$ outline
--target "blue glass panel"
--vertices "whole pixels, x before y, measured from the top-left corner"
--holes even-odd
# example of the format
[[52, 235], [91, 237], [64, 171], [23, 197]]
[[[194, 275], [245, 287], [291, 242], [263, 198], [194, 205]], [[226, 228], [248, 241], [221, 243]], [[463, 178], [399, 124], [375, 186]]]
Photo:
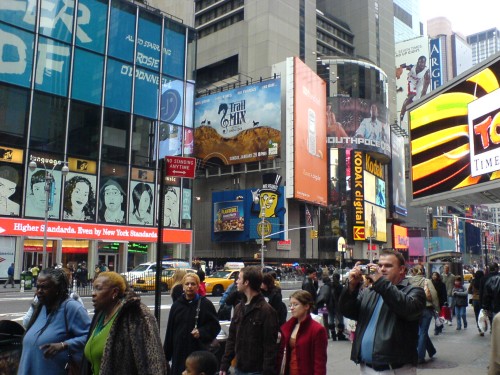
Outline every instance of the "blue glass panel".
[[36, 19], [37, 4], [36, 1], [24, 1], [2, 0], [0, 3], [0, 20], [19, 27], [29, 30], [33, 31]]
[[70, 46], [52, 40], [44, 37], [40, 37], [38, 46], [37, 61], [35, 84], [35, 89], [63, 96], [67, 96], [68, 92], [68, 82], [70, 63]]
[[131, 106], [132, 76], [133, 70], [132, 66], [109, 58], [108, 62], [106, 79], [105, 106], [108, 107], [121, 110], [126, 112], [130, 112]]
[[180, 78], [184, 78], [185, 43], [185, 34], [177, 32], [168, 28], [165, 28], [164, 33], [163, 65], [163, 73]]
[[135, 90], [134, 113], [140, 115], [156, 119], [157, 117], [157, 109], [159, 86], [159, 75], [151, 71], [137, 68], [136, 71]]
[[133, 61], [135, 26], [135, 14], [132, 7], [124, 3], [113, 1], [111, 11], [109, 37], [109, 55], [131, 62]]
[[0, 23], [0, 81], [8, 82], [19, 86], [30, 87], [30, 79], [33, 63], [33, 34], [12, 27], [5, 24]]
[[193, 127], [194, 103], [194, 84], [188, 82], [186, 85], [186, 103], [185, 112], [184, 125], [188, 127]]
[[107, 11], [107, 1], [103, 0], [80, 0], [78, 7], [77, 20], [76, 43], [77, 45], [102, 53], [104, 52], [106, 27]]
[[182, 125], [183, 116], [182, 118], [183, 98], [184, 93], [183, 88], [183, 81], [179, 80], [172, 80], [167, 77], [163, 77], [162, 81], [161, 96], [161, 102], [160, 115], [161, 121]]
[[136, 64], [159, 72], [160, 65], [161, 24], [161, 19], [154, 20], [150, 19], [154, 16], [147, 14], [141, 14], [139, 19]]
[[103, 57], [99, 55], [76, 48], [75, 50], [74, 63], [73, 77], [72, 98], [99, 105], [101, 102], [102, 87], [103, 79]]
[[71, 42], [73, 24], [74, 0], [57, 1], [51, 0], [42, 0], [40, 10], [40, 23], [39, 30], [40, 34], [68, 43]]
[[159, 127], [159, 155], [160, 159], [166, 156], [178, 156], [182, 155], [182, 127], [164, 123], [161, 123]]

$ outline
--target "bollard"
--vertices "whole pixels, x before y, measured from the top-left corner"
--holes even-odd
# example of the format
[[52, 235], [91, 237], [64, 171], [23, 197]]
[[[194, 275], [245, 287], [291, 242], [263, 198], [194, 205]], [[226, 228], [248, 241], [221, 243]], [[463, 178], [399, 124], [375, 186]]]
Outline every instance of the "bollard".
[[21, 279], [20, 284], [20, 292], [24, 293], [22, 292], [24, 292], [25, 280], [23, 279]]

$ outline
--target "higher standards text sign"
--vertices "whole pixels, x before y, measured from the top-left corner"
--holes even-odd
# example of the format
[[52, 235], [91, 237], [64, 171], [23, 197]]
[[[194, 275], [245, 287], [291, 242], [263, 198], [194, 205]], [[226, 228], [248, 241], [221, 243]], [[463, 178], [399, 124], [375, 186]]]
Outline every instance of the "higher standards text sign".
[[192, 157], [186, 157], [169, 156], [165, 157], [166, 169], [166, 177], [180, 177], [194, 179], [195, 175], [196, 163], [196, 159]]

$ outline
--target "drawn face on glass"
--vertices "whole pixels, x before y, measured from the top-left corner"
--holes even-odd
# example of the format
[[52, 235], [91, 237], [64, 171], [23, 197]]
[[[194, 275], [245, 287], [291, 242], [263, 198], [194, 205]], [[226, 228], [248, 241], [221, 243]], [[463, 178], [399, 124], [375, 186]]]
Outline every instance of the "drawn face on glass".
[[175, 210], [177, 203], [177, 196], [174, 191], [168, 191], [165, 196], [165, 216], [169, 217], [172, 215], [172, 211]]
[[3, 198], [8, 198], [15, 193], [16, 187], [17, 184], [9, 180], [2, 178], [0, 178], [0, 197]]
[[147, 212], [151, 204], [151, 199], [149, 193], [146, 191], [144, 191], [141, 196], [139, 203], [138, 209], [140, 216], [147, 214]]
[[75, 211], [82, 211], [86, 204], [87, 204], [89, 196], [89, 186], [84, 182], [78, 182], [75, 187], [72, 193], [71, 198], [72, 209]]
[[106, 207], [109, 211], [116, 212], [120, 210], [121, 210], [121, 206], [123, 201], [123, 197], [119, 189], [112, 185], [110, 185], [105, 188], [104, 197]]
[[46, 196], [45, 195], [45, 182], [37, 182], [39, 183], [34, 183], [32, 186], [32, 193], [34, 197], [34, 198], [33, 202], [36, 207], [43, 210], [45, 209]]

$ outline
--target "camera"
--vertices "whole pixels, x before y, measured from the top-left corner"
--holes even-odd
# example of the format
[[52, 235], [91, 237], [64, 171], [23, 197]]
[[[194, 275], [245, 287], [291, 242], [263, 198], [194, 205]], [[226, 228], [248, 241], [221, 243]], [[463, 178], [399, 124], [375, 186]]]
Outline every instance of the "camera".
[[375, 272], [367, 265], [360, 265], [359, 267], [362, 275], [367, 275], [372, 274]]

